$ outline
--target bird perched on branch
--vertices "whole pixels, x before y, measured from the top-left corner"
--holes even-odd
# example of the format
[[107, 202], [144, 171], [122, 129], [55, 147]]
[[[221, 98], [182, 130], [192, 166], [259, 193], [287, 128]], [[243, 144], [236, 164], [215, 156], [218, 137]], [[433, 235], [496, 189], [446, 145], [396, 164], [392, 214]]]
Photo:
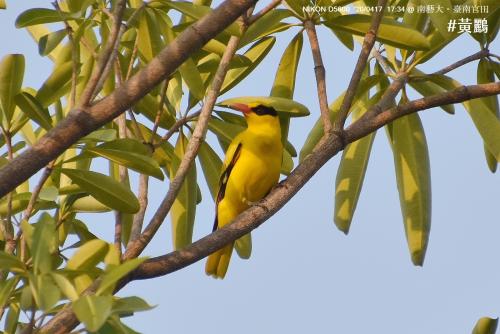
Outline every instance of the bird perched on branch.
[[[276, 110], [272, 107], [256, 102], [246, 104], [242, 103], [232, 103], [229, 107], [240, 111], [244, 114], [248, 127], [234, 138], [227, 150], [219, 185], [218, 195], [216, 201], [216, 211], [213, 231], [232, 222], [235, 217], [268, 194], [271, 189], [278, 183], [281, 168], [283, 147], [281, 138], [280, 121]], [[216, 278], [225, 278], [234, 246], [233, 242], [209, 256], [206, 263], [206, 273]]]

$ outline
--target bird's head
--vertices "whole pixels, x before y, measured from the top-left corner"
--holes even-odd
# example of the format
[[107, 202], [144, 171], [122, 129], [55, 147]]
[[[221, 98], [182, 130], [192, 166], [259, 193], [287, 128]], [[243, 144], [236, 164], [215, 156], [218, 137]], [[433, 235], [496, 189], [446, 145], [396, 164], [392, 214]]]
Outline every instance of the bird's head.
[[242, 112], [247, 120], [248, 121], [260, 119], [264, 116], [269, 116], [275, 119], [278, 115], [277, 111], [272, 107], [268, 106], [258, 103], [251, 103], [247, 104], [241, 103], [234, 103], [230, 105], [231, 108]]

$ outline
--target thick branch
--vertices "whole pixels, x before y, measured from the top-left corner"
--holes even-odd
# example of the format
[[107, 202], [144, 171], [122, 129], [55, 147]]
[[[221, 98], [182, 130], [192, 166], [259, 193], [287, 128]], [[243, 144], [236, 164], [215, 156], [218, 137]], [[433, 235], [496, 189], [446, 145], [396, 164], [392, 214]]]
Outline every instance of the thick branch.
[[3, 196], [34, 174], [40, 169], [54, 159], [81, 138], [110, 121], [129, 108], [184, 62], [191, 53], [197, 50], [233, 22], [251, 6], [255, 3], [255, 0], [226, 0], [220, 6], [185, 30], [142, 70], [127, 81], [110, 95], [92, 106], [74, 110], [53, 129], [40, 139], [37, 143], [0, 170], [0, 196]]
[[376, 40], [377, 33], [384, 13], [387, 0], [379, 0], [377, 5], [382, 7], [382, 10], [373, 14], [370, 28], [365, 35], [361, 50], [352, 76], [351, 78], [339, 111], [337, 118], [334, 123], [334, 130], [339, 131], [343, 129], [351, 106], [356, 93], [357, 88], [371, 51]]
[[[313, 153], [306, 158], [290, 175], [287, 179], [278, 186], [263, 200], [238, 216], [232, 223], [197, 241], [181, 250], [148, 260], [121, 282], [120, 288], [133, 280], [146, 279], [165, 275], [185, 267], [201, 259], [258, 227], [286, 204], [301, 188], [325, 163], [342, 149], [342, 140], [334, 134], [328, 134], [317, 146]], [[500, 82], [479, 85], [463, 86], [448, 92], [419, 99], [400, 106], [384, 110], [377, 114], [372, 114], [373, 117], [363, 117], [345, 129], [345, 138], [347, 145], [367, 135], [400, 117], [419, 111], [453, 103], [457, 103], [476, 98], [500, 94]]]
[[315, 74], [317, 86], [317, 92], [318, 96], [321, 115], [322, 120], [325, 133], [329, 133], [332, 129], [332, 125], [330, 120], [327, 94], [326, 85], [326, 81], [325, 68], [323, 64], [319, 43], [315, 27], [315, 23], [311, 20], [304, 21], [304, 26], [306, 30], [310, 44], [313, 57]]

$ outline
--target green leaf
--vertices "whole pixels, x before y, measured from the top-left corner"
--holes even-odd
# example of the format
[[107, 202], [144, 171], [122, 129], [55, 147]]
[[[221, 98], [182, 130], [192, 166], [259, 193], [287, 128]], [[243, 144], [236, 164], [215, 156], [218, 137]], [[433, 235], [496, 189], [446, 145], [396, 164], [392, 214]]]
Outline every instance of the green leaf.
[[[153, 96], [149, 93], [136, 103], [133, 108], [135, 112], [140, 113], [149, 119], [150, 121], [155, 122], [159, 107], [159, 97]], [[175, 118], [170, 114], [166, 108], [163, 108], [160, 116], [160, 120], [159, 125], [161, 128], [168, 129], [176, 122]], [[176, 84], [175, 78], [169, 81], [169, 87]], [[168, 92], [168, 88], [167, 91], [167, 100], [171, 101]], [[182, 90], [180, 86], [180, 92], [182, 97]], [[180, 96], [179, 98], [179, 106], [180, 104]]]
[[185, 82], [188, 87], [190, 92], [198, 101], [202, 99], [205, 93], [205, 89], [204, 84], [196, 65], [194, 61], [190, 57], [178, 68], [182, 78]]
[[56, 232], [54, 219], [48, 213], [43, 213], [35, 226], [33, 237], [31, 252], [33, 256], [33, 269], [35, 273], [49, 273], [52, 269], [52, 259], [51, 254], [56, 251]]
[[62, 29], [48, 34], [41, 37], [38, 43], [38, 50], [40, 55], [45, 56], [49, 55], [60, 43], [64, 38], [65, 36], [66, 38], [67, 31], [66, 29]]
[[73, 65], [72, 61], [68, 61], [59, 66], [56, 66], [54, 70], [39, 89], [36, 95], [37, 100], [41, 103], [42, 106], [46, 108], [55, 102], [69, 91], [69, 87], [68, 83], [70, 82], [72, 75], [72, 71]]
[[[200, 19], [210, 13], [212, 10], [210, 7], [192, 4], [192, 3], [180, 1], [163, 1], [167, 6], [180, 12], [194, 19]], [[225, 31], [232, 35], [241, 36], [241, 30], [238, 24], [234, 22], [227, 27]]]
[[71, 210], [75, 212], [96, 213], [113, 211], [111, 208], [103, 204], [97, 200], [93, 197], [89, 195], [76, 199], [72, 205]]
[[114, 288], [115, 284], [126, 275], [136, 268], [147, 259], [145, 258], [134, 258], [123, 263], [117, 266], [112, 266], [110, 270], [106, 270], [106, 271], [102, 276], [102, 280], [97, 291], [96, 290], [96, 295], [100, 295], [108, 291], [111, 293]]
[[97, 264], [101, 262], [104, 258], [108, 251], [108, 245], [105, 241], [98, 239], [92, 239], [84, 244], [76, 250], [72, 257], [68, 260], [67, 265], [68, 269], [85, 271], [96, 267]]
[[276, 39], [273, 37], [265, 37], [252, 45], [243, 55], [250, 60], [252, 64], [244, 67], [231, 69], [227, 72], [224, 82], [221, 89], [220, 96], [235, 86], [251, 73], [260, 63], [270, 51], [274, 44]]
[[9, 298], [15, 288], [15, 287], [19, 281], [19, 277], [13, 277], [4, 281], [0, 282], [0, 307], [4, 307], [8, 304]]
[[78, 299], [80, 297], [79, 296], [75, 288], [69, 279], [67, 279], [64, 275], [58, 274], [54, 272], [50, 274], [52, 278], [57, 285], [60, 290], [70, 301], [74, 301]]
[[[478, 64], [477, 73], [477, 80], [478, 84], [488, 83], [495, 82], [495, 75], [493, 69], [490, 64], [489, 60], [481, 59]], [[498, 119], [500, 118], [500, 114], [498, 100], [498, 96], [490, 96], [481, 98], [482, 103], [486, 106], [489, 111]], [[498, 165], [498, 162], [494, 155], [493, 155], [486, 146], [484, 147], [486, 159], [489, 168], [492, 173], [495, 173]]]
[[103, 326], [105, 322], [111, 314], [112, 302], [112, 295], [104, 296], [86, 295], [88, 296], [83, 296], [73, 303], [72, 307], [74, 312], [78, 319], [85, 325], [86, 329], [92, 332], [96, 331]]
[[232, 141], [235, 136], [245, 129], [245, 127], [232, 123], [225, 122], [213, 117], [209, 120], [208, 129], [215, 134], [221, 140], [228, 144]]
[[8, 129], [12, 118], [15, 107], [14, 97], [20, 92], [23, 80], [25, 67], [25, 60], [23, 54], [9, 54], [4, 57], [0, 63], [0, 109], [1, 115], [5, 118], [4, 125]]
[[25, 272], [26, 268], [23, 262], [20, 260], [15, 256], [4, 252], [5, 251], [0, 251], [0, 267], [2, 270], [6, 270], [14, 272], [21, 273]]
[[251, 255], [252, 249], [252, 244], [251, 233], [248, 233], [236, 240], [234, 246], [237, 253], [240, 258], [245, 259], [249, 259]]
[[472, 332], [472, 334], [492, 334], [496, 333], [497, 328], [498, 324], [498, 318], [481, 317], [477, 322]]
[[256, 23], [249, 26], [249, 27], [242, 37], [239, 43], [239, 47], [242, 47], [256, 40], [266, 36], [275, 31], [277, 27], [284, 25], [280, 21], [292, 15], [292, 12], [286, 9], [275, 9], [270, 11], [261, 17]]
[[30, 286], [32, 294], [36, 304], [41, 310], [46, 311], [50, 310], [59, 300], [61, 296], [61, 293], [58, 287], [54, 282], [49, 274], [34, 275], [30, 274]]
[[153, 176], [158, 179], [163, 180], [164, 176], [158, 164], [155, 160], [148, 156], [141, 154], [136, 153], [133, 151], [129, 151], [114, 149], [109, 149], [98, 147], [90, 147], [85, 149], [86, 152], [92, 153], [129, 168], [138, 172], [142, 174]]
[[88, 171], [72, 169], [61, 169], [61, 172], [70, 178], [75, 183], [103, 204], [113, 209], [126, 213], [136, 213], [140, 207], [138, 200], [132, 191], [124, 185], [109, 176], [92, 171]]
[[70, 13], [44, 8], [32, 8], [25, 11], [18, 16], [15, 23], [16, 28], [21, 28], [29, 26], [42, 24], [47, 23], [60, 22], [66, 20], [77, 19], [80, 17], [80, 13]]
[[[175, 200], [173, 204], [170, 212], [172, 224], [172, 231], [174, 247], [177, 250], [189, 245], [192, 241], [193, 229], [196, 211], [197, 193], [197, 183], [196, 168], [195, 164], [192, 164], [188, 171], [186, 176]], [[188, 141], [181, 131], [174, 150], [179, 159], [182, 159], [185, 153]], [[179, 165], [175, 161], [172, 165], [170, 172], [171, 181], [174, 178]]]
[[[377, 40], [384, 43], [404, 49], [425, 50], [430, 48], [429, 42], [423, 34], [407, 25], [389, 18], [383, 17], [377, 35]], [[345, 31], [360, 36], [364, 36], [369, 29], [371, 24], [371, 15], [353, 14], [351, 15], [342, 15], [323, 22], [328, 27], [335, 30]]]
[[150, 8], [145, 8], [140, 15], [137, 40], [138, 45], [138, 49], [141, 54], [146, 62], [148, 62], [158, 54], [164, 46], [164, 42], [162, 41], [161, 36], [156, 18], [154, 14], [154, 10]]
[[[344, 149], [339, 167], [337, 171], [335, 186], [334, 217], [334, 221], [338, 229], [347, 234], [348, 234], [363, 184], [367, 168], [373, 142], [376, 132], [370, 134], [350, 144]], [[358, 119], [365, 111], [379, 101], [383, 92], [379, 92], [368, 101], [362, 100], [352, 108], [357, 110], [354, 114], [354, 120]]]
[[243, 97], [239, 97], [228, 99], [218, 103], [217, 105], [224, 106], [230, 108], [235, 103], [241, 103], [246, 104], [252, 106], [256, 106], [260, 104], [266, 106], [274, 108], [278, 113], [282, 113], [288, 116], [293, 117], [299, 117], [308, 116], [310, 113], [307, 107], [297, 102], [287, 98], [276, 97], [270, 96], [271, 97], [263, 96], [245, 96]]
[[214, 202], [217, 197], [218, 192], [219, 188], [219, 183], [220, 177], [222, 170], [222, 162], [217, 154], [206, 142], [202, 142], [199, 150], [198, 157], [209, 189]]
[[[427, 15], [430, 19], [433, 25], [442, 36], [446, 39], [450, 38], [452, 34], [456, 34], [456, 33], [448, 31], [448, 24], [452, 16], [450, 12], [447, 8], [453, 8], [452, 4], [450, 0], [419, 0], [419, 5], [428, 7], [431, 6], [440, 7], [444, 9], [442, 12], [436, 10], [434, 11], [428, 11]], [[417, 15], [413, 14], [413, 16], [424, 16], [422, 15]]]
[[422, 266], [428, 242], [431, 222], [431, 182], [429, 157], [425, 134], [418, 114], [411, 114], [395, 120], [391, 125], [390, 140], [393, 151], [400, 202], [409, 249], [411, 254], [412, 262], [416, 265]]
[[130, 297], [120, 298], [114, 301], [112, 310], [113, 314], [119, 314], [117, 315], [125, 314], [125, 315], [141, 311], [146, 311], [155, 307], [151, 306], [141, 298], [134, 296]]
[[[273, 97], [277, 97], [293, 99], [294, 91], [295, 87], [297, 70], [302, 50], [303, 42], [303, 36], [301, 31], [293, 38], [285, 50], [281, 58], [270, 95]], [[280, 116], [280, 126], [283, 145], [287, 142], [289, 128], [290, 116], [281, 114]]]
[[30, 94], [26, 92], [21, 93], [16, 95], [15, 101], [18, 106], [30, 119], [34, 121], [46, 130], [50, 130], [52, 127], [52, 120], [49, 113], [48, 109], [44, 108], [36, 98]]
[[20, 304], [15, 302], [9, 304], [9, 309], [6, 320], [4, 329], [4, 333], [7, 334], [15, 334], [19, 322], [20, 310]]

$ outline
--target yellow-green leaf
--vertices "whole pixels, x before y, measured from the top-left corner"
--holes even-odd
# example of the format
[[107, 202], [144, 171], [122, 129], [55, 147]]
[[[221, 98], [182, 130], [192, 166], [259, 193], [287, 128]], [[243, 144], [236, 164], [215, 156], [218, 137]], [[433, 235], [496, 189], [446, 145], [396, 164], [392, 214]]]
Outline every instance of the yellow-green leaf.
[[13, 277], [1, 282], [0, 283], [0, 307], [5, 307], [8, 303], [9, 298], [18, 282], [19, 282], [19, 277]]
[[497, 329], [498, 323], [498, 318], [481, 317], [477, 322], [474, 328], [473, 329], [472, 334], [495, 334]]
[[205, 89], [204, 84], [196, 65], [192, 59], [189, 58], [178, 68], [182, 78], [185, 82], [188, 87], [190, 92], [198, 101], [202, 99], [205, 93]]
[[222, 162], [217, 154], [206, 142], [202, 142], [199, 151], [198, 157], [209, 189], [212, 197], [215, 200], [217, 196], [219, 188], [219, 181], [222, 169]]
[[[408, 84], [424, 97], [443, 93], [445, 90], [441, 87], [434, 83], [429, 81], [423, 81], [417, 80], [419, 81], [410, 81]], [[449, 105], [445, 105], [441, 106], [441, 109], [450, 114], [454, 114], [455, 112], [454, 106], [451, 104]]]
[[391, 125], [390, 138], [393, 151], [400, 202], [404, 223], [408, 245], [411, 255], [412, 262], [416, 265], [423, 265], [431, 224], [431, 188], [429, 155], [424, 131], [418, 114], [411, 114], [395, 120]]
[[138, 211], [140, 206], [138, 200], [132, 191], [124, 185], [109, 176], [92, 171], [88, 171], [72, 169], [61, 169], [61, 172], [70, 178], [75, 183], [103, 204], [115, 210], [127, 213], [134, 213]]
[[279, 22], [282, 20], [292, 15], [292, 12], [286, 9], [275, 9], [270, 11], [260, 18], [256, 23], [251, 25], [244, 34], [240, 40], [239, 47], [243, 47], [245, 45], [270, 34], [276, 31], [276, 27], [277, 28], [286, 24]]
[[144, 258], [135, 258], [127, 261], [117, 266], [113, 266], [102, 275], [102, 279], [98, 289], [96, 292], [96, 295], [100, 295], [108, 291], [110, 294], [114, 288], [115, 284], [122, 278], [137, 267], [147, 259], [143, 257]]
[[54, 219], [45, 212], [40, 218], [35, 227], [34, 231], [31, 251], [33, 255], [33, 269], [35, 273], [47, 273], [51, 271], [52, 267], [52, 262], [51, 253], [56, 251], [56, 225]]
[[32, 8], [25, 11], [18, 16], [15, 23], [16, 28], [21, 28], [29, 26], [42, 24], [47, 23], [60, 22], [66, 20], [77, 19], [80, 15], [80, 13], [69, 13], [46, 8]]
[[66, 29], [62, 29], [48, 34], [41, 37], [38, 43], [38, 48], [39, 54], [43, 56], [47, 56], [49, 54], [57, 47], [67, 34], [67, 30]]
[[[430, 45], [425, 36], [418, 31], [407, 25], [389, 18], [383, 17], [377, 35], [377, 40], [384, 43], [405, 49], [424, 50], [429, 49]], [[323, 22], [325, 25], [334, 30], [345, 31], [357, 35], [364, 36], [370, 27], [372, 18], [368, 15], [356, 14], [344, 15], [333, 18]]]
[[111, 314], [112, 303], [113, 299], [112, 295], [103, 296], [87, 295], [79, 298], [79, 299], [72, 303], [72, 307], [77, 317], [85, 326], [88, 331], [94, 332], [100, 329]]
[[[177, 250], [189, 245], [192, 241], [193, 229], [195, 217], [197, 197], [196, 168], [194, 162], [189, 169], [172, 207], [170, 212], [172, 223], [172, 231], [174, 247]], [[182, 159], [186, 151], [188, 140], [181, 131], [174, 150], [179, 159]], [[174, 162], [170, 172], [170, 179], [174, 178], [178, 168], [178, 164]]]
[[241, 103], [253, 106], [262, 105], [274, 108], [278, 113], [282, 113], [288, 116], [293, 117], [299, 117], [308, 116], [310, 113], [307, 107], [297, 102], [287, 98], [276, 97], [270, 96], [245, 96], [243, 97], [239, 97], [228, 99], [218, 103], [218, 105], [222, 106], [231, 107], [232, 104], [237, 103]]
[[22, 84], [24, 75], [25, 61], [23, 54], [8, 54], [0, 61], [0, 110], [2, 118], [4, 118], [3, 123], [4, 127], [9, 128], [15, 108], [15, 103], [14, 98], [20, 91]]
[[141, 54], [146, 62], [148, 62], [160, 52], [163, 47], [164, 43], [163, 43], [154, 12], [154, 10], [150, 8], [146, 8], [145, 10], [142, 10], [139, 21], [138, 34], [137, 39], [138, 37], [138, 49]]
[[49, 113], [48, 109], [43, 107], [39, 101], [35, 97], [30, 94], [26, 92], [21, 93], [16, 95], [15, 100], [17, 105], [30, 119], [34, 121], [46, 130], [50, 130], [52, 127], [52, 120]]
[[68, 269], [77, 270], [88, 270], [94, 268], [99, 263], [103, 260], [108, 251], [108, 243], [102, 240], [98, 239], [93, 239], [80, 246], [68, 261], [67, 266]]
[[69, 91], [70, 85], [67, 85], [71, 79], [73, 66], [72, 60], [67, 62], [54, 68], [54, 70], [51, 74], [43, 84], [38, 91], [36, 95], [36, 99], [40, 102], [42, 106], [46, 108], [55, 102]]
[[240, 258], [245, 259], [249, 259], [251, 255], [252, 249], [252, 244], [251, 233], [248, 233], [243, 236], [235, 241], [235, 245], [234, 246], [237, 253]]

